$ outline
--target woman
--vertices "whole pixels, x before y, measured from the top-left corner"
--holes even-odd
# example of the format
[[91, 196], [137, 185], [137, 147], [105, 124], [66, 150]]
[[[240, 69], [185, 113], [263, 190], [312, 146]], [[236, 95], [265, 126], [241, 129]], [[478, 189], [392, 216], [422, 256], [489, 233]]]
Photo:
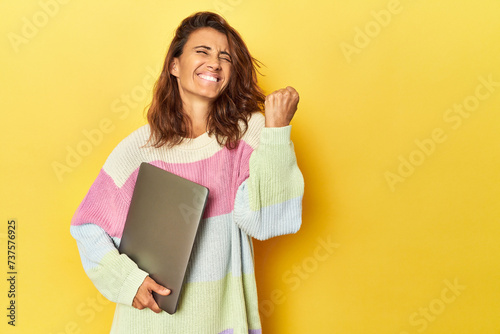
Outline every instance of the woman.
[[[261, 240], [284, 234], [294, 233], [300, 229], [304, 181], [296, 162], [289, 124], [297, 108], [299, 97], [292, 87], [279, 90], [265, 97], [257, 85], [256, 64], [238, 33], [220, 15], [202, 11], [183, 20], [169, 48], [161, 74], [155, 85], [153, 100], [148, 112], [148, 124], [134, 131], [113, 150], [72, 219], [71, 234], [76, 239], [86, 273], [105, 298], [117, 303], [111, 333], [246, 333], [261, 333], [253, 260], [252, 237]], [[173, 316], [161, 311], [152, 296], [152, 292], [167, 295], [171, 292], [153, 280], [129, 258], [117, 251], [140, 163], [144, 161], [208, 187], [210, 192], [205, 212], [197, 234], [177, 312]], [[265, 107], [265, 116], [259, 112]]]

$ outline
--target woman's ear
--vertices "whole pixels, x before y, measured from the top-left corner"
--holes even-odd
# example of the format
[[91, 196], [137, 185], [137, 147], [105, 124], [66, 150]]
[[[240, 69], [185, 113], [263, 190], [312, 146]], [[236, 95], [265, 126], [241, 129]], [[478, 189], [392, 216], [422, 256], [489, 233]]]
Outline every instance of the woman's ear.
[[176, 58], [174, 58], [170, 66], [169, 72], [176, 77], [178, 77], [178, 59]]

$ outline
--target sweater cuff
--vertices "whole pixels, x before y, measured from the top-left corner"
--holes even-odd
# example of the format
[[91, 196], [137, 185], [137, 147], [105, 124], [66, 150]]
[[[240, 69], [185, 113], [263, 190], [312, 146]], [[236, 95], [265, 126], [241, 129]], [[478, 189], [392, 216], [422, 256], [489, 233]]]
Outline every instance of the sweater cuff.
[[262, 144], [268, 144], [277, 145], [290, 144], [291, 140], [291, 125], [280, 127], [266, 127], [262, 128], [260, 142]]
[[131, 306], [134, 298], [137, 293], [138, 289], [144, 281], [149, 274], [136, 266], [129, 274], [125, 280], [119, 294], [117, 302]]

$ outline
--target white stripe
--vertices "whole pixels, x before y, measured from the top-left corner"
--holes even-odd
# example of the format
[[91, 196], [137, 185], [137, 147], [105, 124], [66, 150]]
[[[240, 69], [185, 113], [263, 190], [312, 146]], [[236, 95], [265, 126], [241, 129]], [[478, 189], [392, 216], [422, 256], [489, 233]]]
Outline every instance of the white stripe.
[[[145, 145], [150, 135], [150, 129], [149, 125], [144, 125], [133, 132], [119, 143], [109, 156], [103, 167], [104, 171], [111, 176], [117, 186], [121, 188], [130, 176], [139, 166], [141, 162], [145, 162], [162, 161], [168, 163], [190, 163], [200, 161], [208, 158], [212, 156], [222, 149], [215, 140], [209, 145], [202, 150], [183, 152], [179, 150], [171, 150], [164, 147], [160, 148], [146, 147], [141, 149], [141, 146]], [[265, 117], [259, 112], [254, 112], [248, 123], [249, 127], [242, 139], [255, 150], [259, 142], [260, 133], [265, 123]]]

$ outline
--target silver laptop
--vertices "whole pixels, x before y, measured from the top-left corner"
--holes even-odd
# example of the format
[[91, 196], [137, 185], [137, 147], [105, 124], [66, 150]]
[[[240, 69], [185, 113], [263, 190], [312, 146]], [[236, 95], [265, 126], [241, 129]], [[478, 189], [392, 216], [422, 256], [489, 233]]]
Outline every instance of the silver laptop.
[[153, 292], [153, 296], [161, 309], [171, 314], [175, 313], [181, 293], [187, 267], [199, 224], [206, 206], [209, 190], [203, 186], [147, 163], [143, 162], [140, 167], [125, 225], [119, 249], [120, 253], [127, 254], [143, 270], [147, 272], [155, 281], [171, 290], [169, 296], [162, 296]]

